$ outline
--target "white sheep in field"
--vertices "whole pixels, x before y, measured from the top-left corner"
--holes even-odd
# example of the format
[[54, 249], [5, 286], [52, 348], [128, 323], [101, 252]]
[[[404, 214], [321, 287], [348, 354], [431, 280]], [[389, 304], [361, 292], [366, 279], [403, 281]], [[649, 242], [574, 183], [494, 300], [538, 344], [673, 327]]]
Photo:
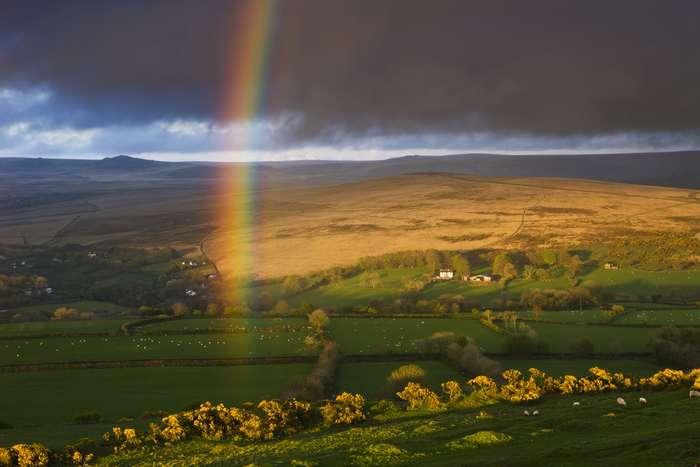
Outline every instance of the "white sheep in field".
[[524, 410], [523, 413], [526, 416], [530, 416], [530, 412], [528, 410]]
[[621, 397], [618, 397], [616, 400], [617, 404], [621, 406], [625, 406], [627, 405], [625, 399]]
[[539, 415], [539, 411], [538, 410], [534, 410], [532, 413], [533, 416], [535, 416]]
[[642, 397], [640, 397], [639, 400], [640, 404], [645, 405], [646, 405], [648, 401], [647, 400], [646, 398]]
[[689, 393], [689, 397], [691, 398], [696, 397], [700, 398], [700, 391], [694, 390], [690, 390]]
[[571, 404], [575, 407], [576, 407], [580, 406], [580, 402], [576, 401]]

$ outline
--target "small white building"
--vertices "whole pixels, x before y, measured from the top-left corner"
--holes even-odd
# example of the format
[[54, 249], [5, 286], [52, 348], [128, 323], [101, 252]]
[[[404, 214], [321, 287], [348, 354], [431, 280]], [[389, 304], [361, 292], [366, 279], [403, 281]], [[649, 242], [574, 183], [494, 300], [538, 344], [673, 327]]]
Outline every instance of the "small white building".
[[442, 280], [449, 280], [454, 278], [454, 271], [450, 269], [440, 269], [439, 273], [438, 278]]
[[492, 276], [481, 274], [477, 275], [473, 275], [469, 276], [468, 280], [471, 282], [484, 283], [489, 283], [493, 281], [493, 280]]

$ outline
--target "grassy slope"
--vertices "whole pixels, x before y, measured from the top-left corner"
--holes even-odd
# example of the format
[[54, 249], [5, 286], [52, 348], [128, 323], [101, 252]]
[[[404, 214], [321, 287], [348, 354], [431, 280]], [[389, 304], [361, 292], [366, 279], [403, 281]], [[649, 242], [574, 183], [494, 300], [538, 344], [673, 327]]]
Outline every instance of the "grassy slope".
[[[628, 268], [614, 271], [594, 270], [582, 276], [581, 281], [591, 281], [605, 288], [606, 292], [624, 297], [636, 297], [641, 296], [647, 299], [654, 294], [661, 293], [665, 295], [692, 296], [697, 293], [697, 285], [700, 281], [700, 270], [674, 271], [646, 271]], [[379, 271], [382, 275], [383, 286], [372, 289], [362, 285], [358, 275], [341, 281], [299, 294], [289, 299], [290, 304], [298, 306], [306, 302], [314, 305], [335, 308], [367, 305], [370, 300], [390, 300], [399, 298], [403, 279], [420, 276], [426, 272], [424, 268], [408, 269], [386, 269]], [[498, 284], [484, 285], [471, 285], [462, 281], [451, 281], [437, 282], [430, 285], [419, 294], [417, 298], [434, 299], [444, 295], [460, 295], [469, 301], [476, 301], [485, 306], [502, 297], [518, 301], [522, 292], [532, 289], [567, 289], [572, 286], [564, 276], [545, 281], [522, 279], [517, 279], [511, 282], [504, 292]]]
[[[305, 461], [315, 465], [498, 465], [519, 466], [534, 465], [581, 466], [603, 465], [634, 466], [642, 465], [679, 466], [692, 465], [700, 460], [700, 401], [687, 399], [687, 391], [644, 394], [651, 401], [647, 407], [638, 406], [636, 393], [627, 394], [628, 408], [620, 408], [615, 403], [615, 394], [547, 398], [529, 409], [537, 408], [541, 415], [536, 417], [524, 417], [521, 407], [500, 404], [483, 408], [432, 414], [420, 414], [407, 418], [403, 415], [382, 423], [368, 422], [356, 428], [340, 430], [328, 429], [313, 430], [283, 440], [253, 444], [196, 440], [159, 449], [153, 452], [139, 451], [111, 456], [101, 460], [98, 465], [245, 465], [251, 463], [258, 465], [289, 464], [291, 460]], [[501, 444], [455, 447], [453, 443], [480, 431], [491, 431], [509, 436], [510, 440]], [[479, 410], [485, 410], [494, 418], [476, 419]], [[580, 400], [581, 406], [577, 408], [571, 406], [573, 400]]]

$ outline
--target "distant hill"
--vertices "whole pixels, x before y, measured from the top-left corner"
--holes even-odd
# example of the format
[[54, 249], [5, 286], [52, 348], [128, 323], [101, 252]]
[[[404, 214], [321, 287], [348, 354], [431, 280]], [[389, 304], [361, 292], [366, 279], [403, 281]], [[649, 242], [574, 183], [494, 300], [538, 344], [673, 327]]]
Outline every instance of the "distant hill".
[[[256, 164], [258, 173], [274, 178], [274, 182], [305, 184], [332, 184], [413, 173], [441, 173], [466, 174], [489, 177], [537, 177], [570, 178], [689, 188], [700, 188], [700, 151], [590, 155], [533, 155], [521, 156], [486, 154], [463, 154], [439, 156], [425, 156], [415, 155], [376, 161], [308, 161], [262, 162]], [[43, 176], [67, 175], [86, 177], [99, 176], [102, 180], [111, 173], [121, 176], [132, 173], [134, 177], [203, 180], [219, 177], [227, 171], [223, 168], [238, 164], [203, 162], [162, 162], [121, 155], [97, 160], [85, 160], [30, 158], [0, 158], [0, 174]]]
[[98, 161], [94, 161], [93, 168], [112, 170], [128, 170], [161, 167], [169, 163], [132, 157], [124, 155], [120, 155], [115, 157], [106, 157]]

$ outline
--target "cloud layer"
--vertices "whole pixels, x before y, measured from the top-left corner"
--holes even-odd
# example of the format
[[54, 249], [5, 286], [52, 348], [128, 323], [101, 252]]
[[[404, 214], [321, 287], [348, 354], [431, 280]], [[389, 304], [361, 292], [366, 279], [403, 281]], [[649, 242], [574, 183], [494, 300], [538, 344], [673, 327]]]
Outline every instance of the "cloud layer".
[[0, 153], [48, 151], [190, 152], [243, 149], [248, 142], [236, 136], [250, 125], [256, 126], [256, 144], [262, 149], [281, 151], [308, 146], [354, 147], [374, 142], [374, 149], [455, 147], [455, 142], [518, 140], [524, 149], [598, 138], [623, 138], [635, 145], [666, 143], [677, 146], [696, 145], [700, 121], [700, 2], [679, 0], [670, 2], [635, 0], [562, 2], [555, 0], [422, 1], [418, 0], [355, 2], [324, 0], [279, 2], [271, 47], [263, 122], [231, 122], [226, 117], [227, 97], [235, 83], [237, 63], [231, 63], [240, 33], [236, 28], [241, 2], [211, 0], [203, 4], [186, 0], [116, 1], [25, 1], [9, 2], [0, 22]]

